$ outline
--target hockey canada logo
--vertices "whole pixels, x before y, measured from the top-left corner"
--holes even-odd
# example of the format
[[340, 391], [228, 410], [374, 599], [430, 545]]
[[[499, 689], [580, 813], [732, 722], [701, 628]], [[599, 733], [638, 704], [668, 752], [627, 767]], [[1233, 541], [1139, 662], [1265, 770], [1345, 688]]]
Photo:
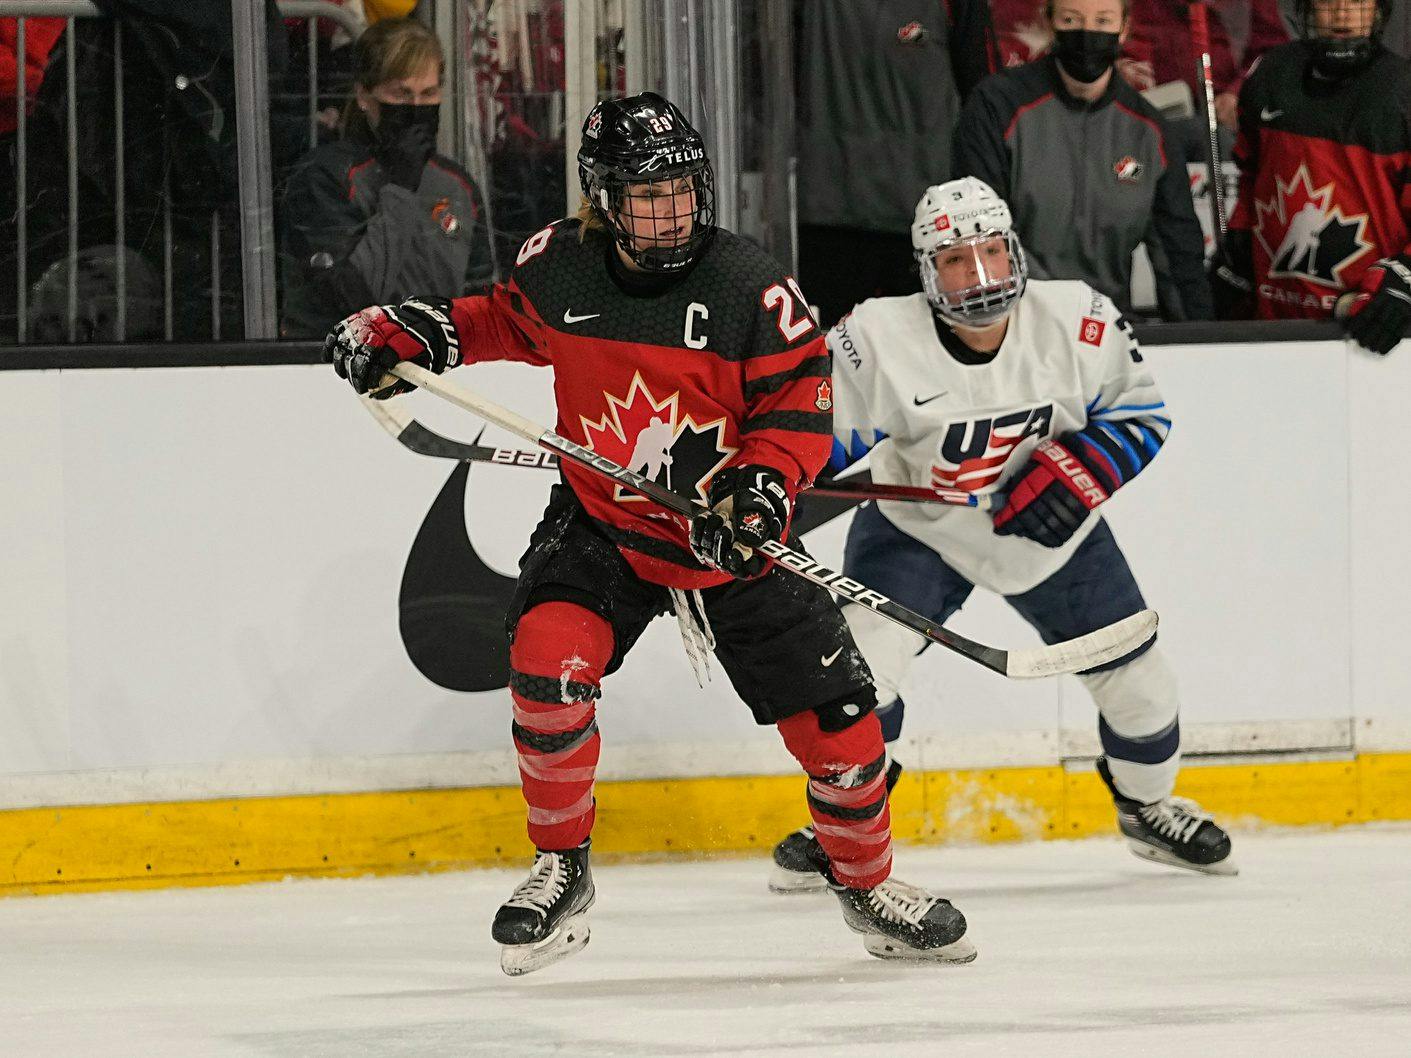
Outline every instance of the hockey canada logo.
[[818, 411], [829, 411], [833, 406], [833, 402], [831, 396], [832, 385], [826, 378], [819, 383], [816, 391], [815, 406]]
[[1113, 169], [1118, 181], [1124, 183], [1134, 183], [1138, 182], [1143, 172], [1143, 166], [1134, 158], [1130, 156], [1125, 156], [1113, 164]]
[[1029, 437], [1045, 438], [1051, 429], [1053, 414], [1052, 403], [1036, 408], [1027, 408], [993, 417], [950, 423], [938, 448], [936, 461], [931, 468], [932, 487], [977, 491], [996, 483], [1015, 448]]
[[453, 237], [459, 229], [459, 221], [451, 210], [451, 204], [449, 199], [443, 197], [433, 206], [431, 214], [433, 220], [447, 237]]
[[[738, 451], [725, 443], [725, 417], [699, 422], [679, 408], [679, 390], [660, 400], [653, 395], [639, 373], [635, 373], [624, 398], [604, 391], [608, 412], [596, 422], [580, 417], [587, 448], [677, 493], [706, 500], [705, 484]], [[613, 498], [618, 502], [648, 502], [643, 498], [616, 485]]]
[[919, 44], [926, 38], [926, 31], [923, 25], [918, 21], [911, 21], [897, 29], [897, 39], [900, 44]]
[[598, 138], [600, 134], [602, 123], [602, 115], [600, 111], [595, 110], [590, 116], [584, 131], [584, 135], [591, 138]]
[[1347, 216], [1333, 202], [1335, 186], [1332, 182], [1314, 190], [1307, 165], [1301, 164], [1288, 184], [1275, 175], [1275, 194], [1271, 200], [1255, 200], [1255, 234], [1269, 256], [1269, 277], [1294, 277], [1313, 283], [1335, 288], [1349, 286], [1342, 278], [1343, 271], [1374, 248], [1364, 237], [1368, 219], [1366, 213]]

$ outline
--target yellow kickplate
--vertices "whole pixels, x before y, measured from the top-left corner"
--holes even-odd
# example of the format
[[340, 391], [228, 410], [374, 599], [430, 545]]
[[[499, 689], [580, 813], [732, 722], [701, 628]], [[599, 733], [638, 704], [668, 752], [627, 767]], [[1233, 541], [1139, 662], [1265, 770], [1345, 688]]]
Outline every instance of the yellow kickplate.
[[[524, 863], [532, 851], [524, 832], [524, 806], [517, 789], [499, 787], [93, 806], [0, 811], [0, 895], [227, 884], [284, 878], [399, 873]], [[922, 843], [1007, 841], [1081, 837], [1114, 831], [1113, 808], [1096, 774], [1052, 766], [906, 773], [891, 802], [893, 830], [898, 841]], [[763, 776], [601, 783], [594, 851], [614, 856], [766, 852], [784, 834], [808, 821], [802, 776]], [[1411, 754], [1365, 754], [1352, 759], [1185, 767], [1176, 788], [1237, 829], [1261, 825], [1335, 824], [1411, 818]]]

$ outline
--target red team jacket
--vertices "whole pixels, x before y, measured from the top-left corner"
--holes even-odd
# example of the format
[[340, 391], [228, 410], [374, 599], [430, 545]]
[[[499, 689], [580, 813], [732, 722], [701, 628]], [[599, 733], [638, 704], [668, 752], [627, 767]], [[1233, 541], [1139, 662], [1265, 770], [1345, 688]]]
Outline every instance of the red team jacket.
[[1256, 65], [1240, 92], [1240, 128], [1234, 155], [1241, 171], [1238, 201], [1229, 229], [1250, 232], [1258, 318], [1328, 318], [1338, 294], [1357, 287], [1364, 271], [1380, 258], [1409, 252], [1411, 229], [1411, 62], [1384, 50], [1359, 74], [1338, 82], [1321, 82], [1310, 77], [1306, 47], [1297, 42], [1270, 51]]
[[[728, 465], [762, 464], [778, 470], [796, 491], [809, 485], [831, 452], [831, 359], [796, 282], [755, 245], [722, 229], [685, 277], [650, 295], [631, 289], [610, 269], [607, 256], [612, 246], [605, 234], [570, 218], [549, 226], [526, 240], [510, 277], [487, 296], [455, 299], [452, 314], [460, 339], [462, 363], [508, 359], [553, 368], [558, 433], [685, 495], [704, 500], [711, 476]], [[730, 576], [697, 563], [689, 549], [686, 522], [601, 476], [566, 461], [561, 471], [588, 513], [643, 580], [689, 590], [726, 583]]]

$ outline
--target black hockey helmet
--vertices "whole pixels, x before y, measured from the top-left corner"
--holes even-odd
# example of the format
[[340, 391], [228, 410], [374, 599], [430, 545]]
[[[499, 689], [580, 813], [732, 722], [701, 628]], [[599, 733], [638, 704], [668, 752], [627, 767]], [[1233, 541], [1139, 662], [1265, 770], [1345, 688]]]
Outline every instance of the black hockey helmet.
[[1376, 0], [1369, 19], [1352, 9], [1353, 5], [1337, 4], [1338, 11], [1329, 10], [1327, 18], [1334, 21], [1334, 28], [1319, 27], [1317, 7], [1324, 6], [1332, 9], [1334, 5], [1324, 0], [1296, 0], [1295, 23], [1301, 38], [1311, 50], [1314, 69], [1325, 77], [1338, 79], [1357, 72], [1371, 61], [1391, 12], [1391, 0]]
[[[644, 271], [671, 274], [688, 266], [704, 252], [715, 232], [713, 173], [701, 135], [675, 105], [656, 93], [646, 92], [631, 97], [601, 101], [591, 110], [584, 124], [578, 158], [581, 188], [593, 211], [628, 257]], [[690, 180], [692, 205], [688, 213], [657, 214], [656, 226], [671, 234], [646, 239], [628, 229], [623, 217], [629, 185], [681, 180]]]

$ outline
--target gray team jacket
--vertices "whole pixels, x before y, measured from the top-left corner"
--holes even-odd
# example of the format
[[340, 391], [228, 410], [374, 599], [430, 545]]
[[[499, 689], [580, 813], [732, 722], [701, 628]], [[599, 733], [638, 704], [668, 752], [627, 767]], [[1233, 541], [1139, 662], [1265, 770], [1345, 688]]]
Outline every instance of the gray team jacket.
[[448, 159], [435, 155], [426, 163], [416, 192], [388, 182], [368, 143], [347, 140], [321, 145], [305, 157], [291, 176], [281, 215], [284, 305], [281, 330], [285, 337], [322, 337], [336, 322], [368, 305], [394, 303], [414, 294], [452, 298], [485, 288], [493, 280], [489, 244], [481, 196], [468, 175]]
[[1132, 253], [1146, 241], [1155, 272], [1162, 317], [1168, 320], [1213, 319], [1213, 304], [1203, 265], [1203, 236], [1193, 208], [1185, 162], [1155, 109], [1115, 73], [1105, 94], [1091, 105], [1071, 98], [1064, 89], [1052, 55], [1003, 71], [982, 81], [966, 103], [955, 132], [956, 175], [975, 175], [992, 186], [1009, 204], [1032, 271], [1037, 278], [1084, 280], [1129, 312]]
[[927, 187], [951, 178], [951, 137], [963, 97], [999, 65], [987, 0], [805, 0], [798, 9], [799, 213], [801, 223], [907, 233], [918, 201]]

